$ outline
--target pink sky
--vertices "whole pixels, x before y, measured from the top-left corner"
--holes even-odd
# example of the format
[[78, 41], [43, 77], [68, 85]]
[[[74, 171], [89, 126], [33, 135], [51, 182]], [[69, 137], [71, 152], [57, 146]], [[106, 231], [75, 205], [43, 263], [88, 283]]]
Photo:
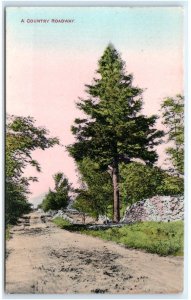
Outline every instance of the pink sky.
[[[71, 53], [63, 51], [62, 47], [48, 48], [40, 48], [28, 47], [27, 44], [19, 43], [15, 43], [14, 39], [10, 33], [7, 37], [7, 113], [25, 116], [29, 115], [34, 117], [37, 121], [37, 125], [45, 126], [49, 130], [52, 136], [58, 136], [63, 145], [68, 145], [74, 141], [70, 128], [75, 118], [81, 114], [76, 108], [75, 103], [79, 97], [84, 96], [84, 84], [90, 84], [97, 68], [97, 62], [105, 48], [101, 47], [99, 51], [91, 52], [85, 54], [77, 51]], [[183, 92], [183, 57], [182, 49], [179, 48], [174, 51], [170, 48], [152, 49], [144, 51], [136, 51], [122, 47], [120, 49], [115, 45], [120, 52], [127, 65], [127, 71], [134, 74], [134, 84], [146, 89], [144, 93], [144, 110], [146, 114], [159, 114], [160, 104], [163, 98], [169, 96], [174, 96], [178, 93]], [[27, 169], [26, 173], [32, 175], [38, 176], [40, 182], [31, 184], [32, 197], [37, 196], [47, 191], [53, 184], [52, 175], [61, 170], [75, 186], [77, 182], [77, 178], [75, 174], [75, 165], [73, 159], [69, 157], [64, 147], [55, 146], [54, 148], [43, 151], [38, 150], [33, 153], [33, 157], [38, 160], [42, 168], [42, 172], [38, 174], [31, 168]], [[161, 154], [160, 161], [163, 162], [165, 157]], [[164, 146], [160, 149], [160, 153], [164, 152]]]

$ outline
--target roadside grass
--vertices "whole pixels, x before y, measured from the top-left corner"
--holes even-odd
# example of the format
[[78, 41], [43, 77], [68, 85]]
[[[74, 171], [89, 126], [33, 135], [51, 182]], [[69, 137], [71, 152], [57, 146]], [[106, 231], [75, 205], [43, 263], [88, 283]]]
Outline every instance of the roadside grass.
[[100, 238], [106, 240], [115, 242], [123, 245], [128, 248], [141, 249], [151, 253], [155, 253], [162, 256], [172, 255], [177, 256], [183, 256], [184, 232], [184, 224], [182, 221], [168, 222], [170, 223], [162, 222], [141, 222], [134, 224], [129, 225], [125, 225], [122, 227], [115, 227], [107, 229], [103, 229], [95, 230], [88, 229], [87, 225], [76, 225], [71, 224], [67, 221], [61, 218], [57, 218], [52, 221], [59, 227], [66, 230], [78, 232]]
[[6, 227], [5, 234], [5, 239], [8, 240], [11, 238], [10, 229], [11, 231], [11, 225], [7, 225]]

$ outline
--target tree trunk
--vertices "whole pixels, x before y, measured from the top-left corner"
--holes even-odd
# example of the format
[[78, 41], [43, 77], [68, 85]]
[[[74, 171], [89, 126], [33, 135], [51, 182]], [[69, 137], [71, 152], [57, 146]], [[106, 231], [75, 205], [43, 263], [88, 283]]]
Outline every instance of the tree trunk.
[[112, 171], [113, 171], [112, 174], [113, 190], [114, 194], [113, 209], [113, 222], [118, 223], [120, 220], [120, 205], [119, 188], [119, 173], [118, 164], [115, 164]]
[[82, 215], [82, 221], [84, 225], [85, 223], [85, 221], [86, 217], [84, 212]]

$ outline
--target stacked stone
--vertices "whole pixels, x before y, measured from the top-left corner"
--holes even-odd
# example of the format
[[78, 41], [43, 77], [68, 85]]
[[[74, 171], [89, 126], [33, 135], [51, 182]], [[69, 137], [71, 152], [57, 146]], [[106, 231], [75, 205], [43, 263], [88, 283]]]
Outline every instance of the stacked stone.
[[144, 218], [146, 221], [147, 217], [147, 212], [144, 206], [146, 200], [142, 200], [142, 201], [137, 202], [126, 209], [125, 215], [122, 221], [122, 222], [127, 223], [132, 223], [142, 221]]
[[172, 220], [183, 220], [184, 218], [184, 200], [183, 196], [179, 198], [179, 201], [176, 200], [176, 198], [172, 198], [174, 199], [171, 201], [171, 213], [172, 211], [171, 216]]
[[[147, 199], [145, 202], [145, 207], [148, 216], [146, 220], [149, 221], [166, 221], [166, 219], [169, 219], [171, 213], [169, 209], [169, 201], [172, 200], [168, 197], [165, 197], [155, 196], [150, 199]], [[143, 220], [144, 222], [144, 219]]]
[[156, 221], [161, 222], [159, 221], [167, 222], [172, 221], [183, 220], [184, 218], [184, 200], [183, 196], [171, 197], [173, 196], [154, 196], [154, 197], [140, 201], [137, 202], [131, 206], [127, 208], [123, 219], [122, 222], [127, 223], [133, 223], [141, 221]]

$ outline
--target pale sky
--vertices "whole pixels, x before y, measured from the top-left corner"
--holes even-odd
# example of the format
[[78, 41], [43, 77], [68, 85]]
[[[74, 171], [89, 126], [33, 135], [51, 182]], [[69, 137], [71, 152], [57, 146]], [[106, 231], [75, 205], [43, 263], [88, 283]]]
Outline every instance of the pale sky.
[[[134, 74], [134, 84], [144, 89], [144, 111], [147, 115], [159, 114], [160, 104], [164, 97], [173, 96], [179, 93], [183, 93], [183, 9], [178, 7], [112, 8], [40, 8], [8, 8], [6, 15], [6, 77], [7, 81], [6, 96], [7, 112], [11, 114], [25, 116], [29, 115], [35, 118], [38, 126], [44, 126], [50, 130], [51, 136], [58, 136], [63, 145], [68, 145], [74, 141], [70, 128], [75, 118], [81, 115], [74, 104], [79, 98], [85, 96], [84, 85], [91, 83], [97, 68], [97, 63], [107, 45], [110, 41], [121, 54], [123, 59], [126, 63], [127, 71]], [[46, 151], [38, 150], [33, 153], [33, 157], [38, 160], [43, 171], [38, 174], [31, 167], [26, 170], [27, 175], [38, 176], [40, 182], [31, 184], [31, 198], [47, 192], [49, 187], [53, 185], [52, 175], [59, 171], [63, 172], [75, 186], [77, 182], [74, 162], [63, 147], [57, 146]], [[73, 23], [52, 23], [51, 19], [73, 19]], [[37, 19], [47, 19], [49, 23], [30, 23]], [[164, 148], [160, 152], [160, 162], [164, 160], [165, 156], [161, 154]]]

